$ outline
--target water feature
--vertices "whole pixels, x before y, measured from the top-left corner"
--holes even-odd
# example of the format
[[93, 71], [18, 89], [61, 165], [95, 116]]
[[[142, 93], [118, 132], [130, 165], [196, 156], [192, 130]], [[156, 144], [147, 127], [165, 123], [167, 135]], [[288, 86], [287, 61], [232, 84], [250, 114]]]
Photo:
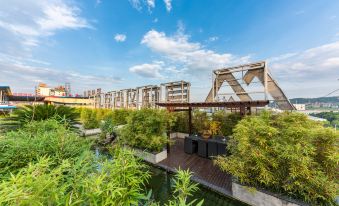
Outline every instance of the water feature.
[[[152, 189], [152, 194], [154, 199], [159, 202], [163, 205], [172, 195], [172, 189], [171, 189], [173, 174], [168, 173], [163, 170], [153, 166], [151, 166], [151, 172], [152, 176], [146, 189]], [[234, 199], [229, 198], [213, 191], [200, 185], [199, 186], [199, 190], [195, 192], [189, 200], [198, 198], [198, 200], [204, 199], [204, 206], [243, 206], [248, 205]]]
[[[151, 177], [146, 187], [147, 190], [152, 190], [152, 198], [156, 201], [160, 203], [160, 205], [164, 205], [164, 203], [167, 203], [169, 199], [173, 196], [172, 192], [172, 188], [174, 175], [163, 170], [150, 164], [149, 165]], [[204, 206], [247, 206], [247, 204], [231, 198], [225, 196], [211, 190], [199, 184], [199, 190], [192, 194], [194, 195], [187, 200], [191, 201], [193, 199], [198, 199], [198, 201], [204, 198]], [[97, 156], [104, 155], [109, 158], [113, 158], [108, 153], [99, 148], [95, 148], [95, 152]]]

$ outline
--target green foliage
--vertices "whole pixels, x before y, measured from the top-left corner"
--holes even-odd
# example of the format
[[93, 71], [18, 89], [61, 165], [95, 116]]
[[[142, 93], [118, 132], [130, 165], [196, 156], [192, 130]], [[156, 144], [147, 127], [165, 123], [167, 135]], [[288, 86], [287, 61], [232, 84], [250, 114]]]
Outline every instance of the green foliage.
[[82, 108], [78, 108], [78, 110], [80, 114], [80, 120], [83, 125], [85, 129], [90, 129], [99, 128], [102, 121], [108, 116], [112, 114], [112, 111], [108, 109], [100, 109]]
[[[173, 198], [167, 202], [166, 206], [193, 206], [191, 205], [201, 206], [205, 200], [201, 200], [197, 203], [195, 203], [199, 200], [195, 199], [191, 201], [189, 203], [187, 199], [187, 198], [194, 195], [193, 194], [193, 193], [198, 190], [198, 184], [194, 183], [191, 182], [192, 173], [188, 170], [182, 170], [179, 168], [173, 180], [172, 189], [173, 187]], [[159, 204], [155, 202], [151, 202], [151, 203], [146, 205], [155, 206], [159, 206]]]
[[141, 160], [135, 157], [133, 152], [129, 150], [116, 148], [116, 149], [113, 155], [114, 157], [113, 161], [105, 159], [99, 163], [100, 169], [90, 173], [89, 175], [87, 171], [78, 173], [78, 169], [74, 171], [75, 178], [73, 178], [73, 189], [71, 194], [74, 195], [76, 201], [81, 201], [78, 205], [83, 205], [83, 203], [91, 203], [88, 205], [137, 205], [141, 200], [145, 199], [144, 188], [145, 184], [150, 177], [147, 165], [141, 162]]
[[206, 112], [197, 110], [194, 110], [192, 119], [193, 129], [192, 127], [193, 133], [201, 133], [205, 130], [209, 130], [210, 120], [208, 117]]
[[105, 137], [107, 133], [108, 134], [111, 134], [114, 130], [115, 127], [119, 125], [123, 125], [127, 124], [127, 118], [128, 116], [131, 112], [131, 110], [123, 109], [116, 109], [111, 112], [104, 117], [103, 122], [100, 127], [101, 129], [101, 136]]
[[[215, 130], [215, 126], [220, 124], [220, 131], [216, 132], [221, 134], [227, 136], [232, 135], [232, 130], [241, 119], [241, 115], [236, 113], [227, 113], [226, 111], [222, 110], [213, 113], [212, 118], [209, 117], [206, 112], [197, 110], [193, 111], [192, 119], [193, 133], [202, 133], [207, 130]], [[189, 133], [188, 112], [175, 112], [174, 115], [176, 120], [172, 131], [180, 132]]]
[[97, 120], [97, 118], [96, 111], [94, 109], [84, 108], [82, 110], [81, 108], [80, 119], [80, 120], [83, 125], [85, 129], [91, 129], [98, 128], [99, 126], [99, 120]]
[[30, 122], [35, 121], [40, 121], [50, 119], [52, 118], [56, 120], [60, 123], [68, 127], [71, 127], [78, 122], [77, 121], [79, 114], [74, 108], [65, 106], [60, 106], [41, 104], [43, 105], [27, 105], [23, 107], [16, 109], [11, 116], [5, 119], [2, 124], [5, 128], [14, 129], [18, 128]]
[[[187, 206], [192, 205], [198, 200], [193, 200], [192, 202], [188, 203], [186, 203], [188, 197], [193, 195], [192, 193], [198, 190], [198, 184], [194, 183], [191, 182], [192, 173], [188, 170], [180, 170], [180, 168], [175, 176], [173, 188], [174, 188], [174, 201], [170, 201], [168, 205], [171, 206], [177, 205], [180, 206]], [[200, 201], [200, 202], [196, 204], [198, 206], [203, 204], [203, 200]]]
[[[68, 205], [138, 205], [144, 204], [151, 197], [146, 195], [145, 185], [150, 177], [148, 166], [135, 156], [133, 151], [117, 147], [111, 153], [113, 160], [109, 159], [105, 156], [96, 156], [90, 149], [90, 143], [65, 127], [53, 119], [44, 121], [30, 122], [18, 131], [8, 133], [0, 137], [0, 205]], [[175, 184], [175, 192], [177, 196], [170, 205], [185, 205], [186, 197], [196, 190], [196, 185], [189, 182], [192, 173], [179, 171]], [[155, 201], [150, 205], [158, 205]]]
[[0, 136], [0, 179], [9, 174], [8, 172], [15, 173], [22, 168], [27, 166], [31, 162], [36, 162], [37, 158], [43, 156], [52, 156], [56, 163], [61, 163], [64, 159], [75, 158], [85, 150], [89, 150], [90, 144], [86, 139], [79, 138], [77, 134], [63, 126], [55, 119], [51, 119], [44, 121], [38, 121], [27, 124], [17, 131], [8, 132], [4, 136]]
[[264, 112], [259, 116], [249, 116], [240, 121], [234, 130], [233, 138], [231, 137], [228, 145], [231, 155], [227, 157], [218, 157], [216, 163], [223, 170], [237, 177], [240, 182], [247, 185], [257, 187], [263, 187], [267, 189], [289, 195], [295, 198], [299, 198], [314, 205], [334, 205], [333, 201], [338, 193], [338, 164], [339, 160], [338, 145], [338, 141], [339, 135], [332, 129], [328, 128], [324, 128], [318, 123], [308, 119], [305, 115], [297, 113], [287, 113], [275, 114]]
[[[0, 183], [0, 205], [136, 205], [146, 197], [143, 193], [144, 184], [150, 176], [146, 170], [147, 166], [134, 156], [132, 152], [124, 149], [117, 149], [113, 161], [106, 160], [100, 160], [96, 161], [92, 153], [85, 152], [74, 161], [64, 160], [56, 167], [52, 167], [54, 159], [45, 157], [39, 158], [35, 164], [30, 164], [27, 168], [23, 168], [18, 174], [9, 177]], [[98, 164], [101, 169], [96, 169]]]
[[339, 112], [335, 112], [331, 111], [332, 112], [326, 112], [314, 113], [310, 115], [321, 118], [328, 120], [330, 124], [329, 125], [333, 127], [335, 127], [336, 124], [338, 128], [339, 126]]
[[189, 133], [189, 129], [188, 112], [183, 111], [185, 112], [174, 112], [173, 115], [175, 118], [175, 120], [174, 125], [172, 130], [176, 132], [178, 132]]
[[127, 118], [127, 124], [121, 129], [120, 134], [119, 140], [124, 144], [130, 145], [130, 146], [142, 149], [146, 149], [152, 152], [158, 152], [162, 150], [168, 142], [166, 132], [173, 126], [174, 118], [171, 114], [164, 110], [150, 109], [142, 109], [131, 112], [131, 113]]
[[19, 173], [11, 176], [3, 180], [0, 184], [0, 205], [52, 205], [53, 203], [60, 202], [60, 203], [65, 201], [64, 194], [67, 189], [67, 184], [62, 185], [63, 179], [63, 173], [67, 171], [70, 166], [69, 162], [65, 161], [59, 166], [51, 169], [51, 165], [54, 163], [48, 158], [38, 158], [37, 163], [31, 164], [26, 168], [21, 169]]
[[233, 133], [233, 129], [241, 119], [242, 118], [240, 114], [236, 113], [228, 113], [224, 110], [221, 110], [214, 113], [213, 112], [212, 118], [213, 120], [221, 123], [221, 133], [226, 136], [232, 135]]

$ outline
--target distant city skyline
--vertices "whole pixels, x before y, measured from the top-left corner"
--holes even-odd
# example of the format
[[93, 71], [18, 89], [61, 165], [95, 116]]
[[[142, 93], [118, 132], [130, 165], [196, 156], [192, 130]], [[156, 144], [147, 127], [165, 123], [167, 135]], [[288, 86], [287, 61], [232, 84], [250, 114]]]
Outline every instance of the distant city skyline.
[[339, 88], [339, 1], [326, 0], [322, 1], [292, 0], [271, 1], [267, 0], [254, 1], [236, 0], [219, 1], [215, 0], [203, 1], [165, 0], [93, 0], [83, 1], [75, 0], [25, 1], [16, 0], [12, 1], [0, 1], [0, 85], [9, 85], [13, 92], [34, 93], [34, 88], [40, 81], [50, 85], [62, 85], [66, 82], [71, 83], [73, 93], [81, 94], [86, 90], [98, 88], [108, 91], [179, 80], [191, 81], [192, 101], [205, 100], [211, 85], [211, 76], [212, 70], [244, 63], [267, 60], [272, 74], [289, 98], [300, 97], [321, 97]]

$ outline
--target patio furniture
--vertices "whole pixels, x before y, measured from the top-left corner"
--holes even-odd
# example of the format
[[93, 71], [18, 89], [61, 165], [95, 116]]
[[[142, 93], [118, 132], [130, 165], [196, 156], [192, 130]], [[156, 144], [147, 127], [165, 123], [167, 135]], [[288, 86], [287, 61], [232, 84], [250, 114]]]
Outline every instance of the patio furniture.
[[226, 142], [220, 142], [220, 141], [217, 143], [218, 147], [217, 145], [218, 149], [217, 148], [218, 151], [218, 155], [227, 155], [226, 146], [227, 146]]
[[192, 154], [197, 152], [197, 148], [198, 148], [197, 142], [195, 138], [191, 136], [187, 136], [189, 137], [185, 137], [184, 142], [184, 149], [185, 153]]
[[200, 138], [196, 141], [198, 141], [198, 155], [202, 157], [206, 157], [205, 158], [207, 157], [208, 146], [207, 148], [208, 142], [208, 141], [201, 138]]
[[208, 158], [212, 158], [213, 156], [217, 156], [218, 154], [218, 144], [216, 140], [215, 142], [212, 138], [212, 140], [209, 140], [208, 143]]

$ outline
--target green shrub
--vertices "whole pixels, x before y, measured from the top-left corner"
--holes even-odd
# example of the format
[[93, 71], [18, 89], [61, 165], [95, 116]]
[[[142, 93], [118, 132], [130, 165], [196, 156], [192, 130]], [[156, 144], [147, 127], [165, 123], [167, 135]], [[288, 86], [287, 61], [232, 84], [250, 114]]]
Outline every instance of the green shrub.
[[214, 113], [213, 113], [212, 117], [213, 121], [216, 121], [221, 123], [221, 133], [226, 136], [229, 136], [233, 134], [233, 129], [242, 118], [242, 117], [240, 114], [236, 113], [228, 113], [224, 110], [221, 110]]
[[182, 112], [173, 112], [173, 116], [175, 117], [174, 127], [173, 125], [172, 131], [176, 132], [189, 133], [189, 127], [188, 112], [184, 112], [186, 111]]
[[194, 110], [192, 120], [193, 128], [193, 133], [203, 133], [204, 130], [208, 130], [209, 129], [210, 121], [209, 117], [208, 117], [206, 112], [197, 110]]
[[100, 163], [100, 171], [90, 175], [78, 176], [74, 190], [78, 192], [77, 196], [85, 202], [89, 202], [92, 205], [137, 205], [141, 200], [145, 199], [145, 192], [144, 190], [145, 184], [150, 177], [150, 173], [148, 171], [148, 166], [141, 161], [141, 159], [135, 157], [132, 151], [125, 149], [116, 149], [112, 157], [114, 157], [113, 161], [106, 159]]
[[80, 114], [80, 120], [83, 125], [85, 129], [90, 129], [99, 128], [102, 121], [106, 119], [105, 118], [111, 115], [112, 113], [112, 111], [108, 109], [104, 109], [100, 108], [99, 109], [83, 108], [78, 108], [78, 110]]
[[158, 152], [162, 150], [168, 142], [167, 136], [166, 132], [170, 130], [168, 129], [173, 126], [174, 119], [172, 115], [165, 110], [149, 109], [142, 109], [131, 112], [131, 113], [127, 118], [127, 124], [123, 127], [119, 133], [120, 136], [119, 139], [122, 143], [135, 147], [142, 149], [146, 149], [152, 152]]
[[95, 110], [87, 108], [83, 108], [82, 110], [81, 108], [80, 120], [83, 125], [84, 128], [87, 129], [91, 129], [98, 128], [100, 123], [98, 119], [97, 121], [97, 116]]
[[131, 110], [123, 109], [116, 109], [111, 112], [104, 117], [103, 122], [100, 127], [101, 129], [101, 136], [105, 138], [106, 134], [111, 134], [114, 130], [115, 127], [119, 125], [123, 125], [127, 124], [127, 118], [128, 116], [131, 112]]
[[31, 162], [35, 162], [39, 156], [53, 156], [54, 160], [59, 163], [64, 159], [75, 158], [85, 150], [89, 150], [90, 144], [87, 140], [79, 137], [75, 132], [71, 131], [59, 123], [54, 119], [50, 119], [45, 121], [38, 121], [27, 124], [17, 131], [8, 132], [4, 136], [0, 136], [0, 179], [9, 174], [8, 172], [15, 173], [20, 169], [27, 166]]
[[[198, 184], [196, 183], [192, 183], [190, 179], [192, 178], [193, 173], [188, 170], [182, 170], [179, 168], [172, 181], [173, 181], [172, 187], [173, 191], [173, 195], [171, 199], [166, 203], [163, 205], [168, 206], [200, 206], [204, 203], [203, 199], [198, 202], [197, 203], [198, 199], [193, 199], [192, 201], [188, 202], [188, 197], [193, 196], [193, 193], [198, 190]], [[155, 206], [160, 206], [160, 204], [151, 200], [144, 205]]]
[[[18, 206], [25, 205], [129, 205], [142, 205], [150, 199], [150, 195], [146, 195], [145, 185], [150, 177], [148, 166], [135, 156], [133, 151], [116, 147], [112, 153], [113, 159], [109, 159], [105, 156], [97, 156], [89, 149], [91, 144], [53, 119], [44, 121], [27, 123], [21, 130], [8, 133], [0, 137], [0, 205]], [[191, 173], [179, 171], [175, 181], [175, 195], [168, 205], [185, 205], [186, 197], [196, 190], [196, 185], [190, 182]], [[160, 205], [152, 200], [149, 205]], [[160, 112], [155, 114], [165, 115]], [[192, 205], [192, 201], [186, 205]], [[201, 200], [198, 205], [202, 204]]]
[[237, 177], [240, 182], [250, 186], [266, 188], [274, 192], [279, 192], [291, 196], [295, 198], [299, 198], [314, 205], [332, 205], [335, 198], [338, 193], [338, 165], [339, 159], [338, 146], [338, 140], [339, 134], [332, 129], [323, 127], [320, 123], [308, 119], [306, 115], [295, 113], [290, 113], [272, 114], [264, 111], [260, 116], [249, 116], [240, 121], [234, 130], [233, 136], [230, 140], [228, 145], [231, 155], [227, 157], [221, 157], [217, 158], [216, 163], [225, 171]]
[[133, 152], [123, 149], [116, 149], [113, 162], [107, 159], [95, 161], [93, 153], [85, 153], [78, 157], [76, 161], [63, 160], [57, 167], [51, 167], [54, 163], [53, 158], [40, 157], [35, 164], [31, 164], [26, 168], [21, 169], [19, 173], [3, 180], [0, 184], [0, 205], [136, 205], [146, 198], [144, 191], [144, 185], [150, 177], [147, 167], [140, 159], [134, 157]]
[[14, 110], [13, 114], [9, 117], [4, 119], [2, 124], [5, 128], [12, 129], [16, 129], [30, 122], [35, 121], [40, 121], [50, 119], [52, 118], [60, 123], [61, 123], [68, 127], [71, 127], [78, 123], [77, 121], [79, 114], [75, 108], [64, 106], [60, 106], [41, 104], [43, 105], [27, 105]]

